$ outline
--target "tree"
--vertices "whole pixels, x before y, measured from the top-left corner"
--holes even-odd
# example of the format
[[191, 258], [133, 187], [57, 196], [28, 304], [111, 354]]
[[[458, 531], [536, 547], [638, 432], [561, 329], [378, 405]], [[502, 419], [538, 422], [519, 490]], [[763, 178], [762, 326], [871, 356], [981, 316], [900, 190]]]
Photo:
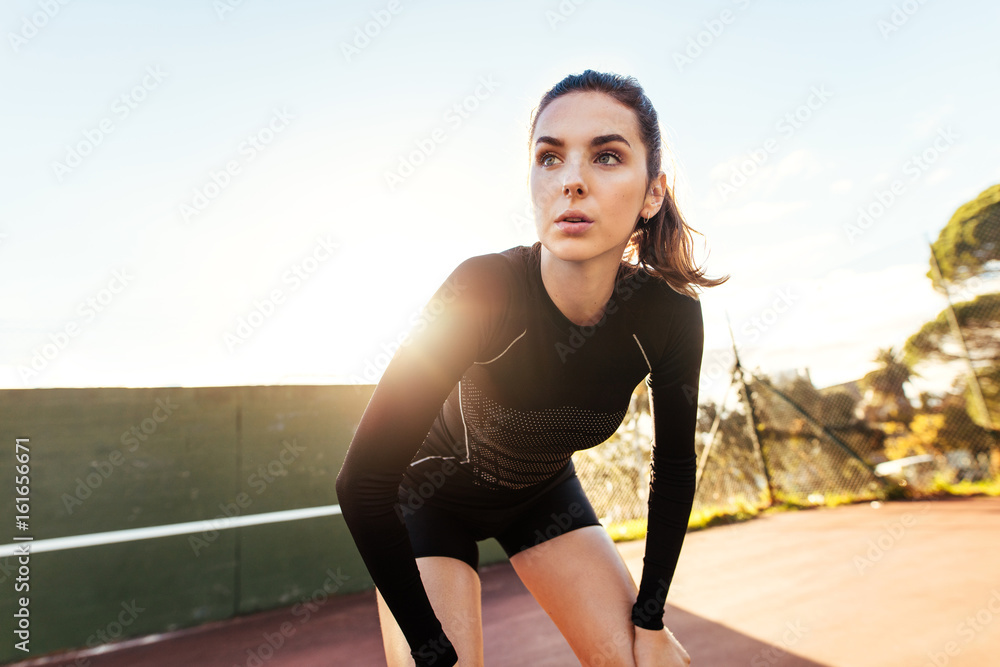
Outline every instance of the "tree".
[[866, 421], [874, 422], [896, 421], [908, 424], [914, 415], [913, 407], [905, 393], [903, 387], [915, 374], [901, 352], [891, 347], [878, 350], [875, 360], [881, 366], [862, 377], [861, 384], [866, 390], [862, 403]]
[[[1000, 339], [1000, 293], [975, 294], [966, 290], [964, 298], [953, 304], [954, 323], [947, 308], [908, 339], [903, 348], [905, 361], [912, 366], [921, 361], [945, 361], [968, 358], [969, 381], [963, 386], [975, 421], [985, 425], [996, 424], [1000, 416]], [[954, 290], [981, 286], [982, 280], [1000, 277], [1000, 183], [987, 189], [974, 199], [958, 208], [932, 245], [932, 265], [928, 274], [935, 289], [955, 297]], [[933, 263], [936, 257], [940, 277], [935, 273]]]
[[[974, 366], [990, 367], [992, 361], [1000, 359], [1000, 338], [996, 335], [1000, 324], [1000, 293], [978, 295], [973, 300], [952, 305], [953, 309]], [[956, 344], [946, 311], [942, 311], [935, 319], [924, 324], [919, 331], [906, 340], [903, 350], [907, 364], [925, 360], [948, 362], [961, 358]]]
[[[1000, 183], [985, 190], [974, 199], [958, 208], [941, 232], [933, 245], [933, 249], [938, 261], [942, 279], [951, 283], [960, 283], [979, 276], [993, 277], [1000, 273]], [[942, 292], [945, 287], [935, 280], [932, 269], [926, 275], [931, 279], [935, 289]]]

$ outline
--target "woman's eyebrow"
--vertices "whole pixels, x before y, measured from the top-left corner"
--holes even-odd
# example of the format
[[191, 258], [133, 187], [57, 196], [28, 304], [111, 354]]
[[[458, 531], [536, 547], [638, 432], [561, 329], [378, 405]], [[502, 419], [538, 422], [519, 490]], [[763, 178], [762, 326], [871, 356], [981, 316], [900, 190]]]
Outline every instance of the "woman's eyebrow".
[[[621, 134], [608, 134], [594, 137], [589, 144], [591, 148], [614, 142], [621, 142], [631, 148], [629, 143]], [[543, 143], [549, 144], [558, 147], [562, 147], [566, 144], [563, 140], [549, 136], [541, 136], [536, 140], [536, 145]]]

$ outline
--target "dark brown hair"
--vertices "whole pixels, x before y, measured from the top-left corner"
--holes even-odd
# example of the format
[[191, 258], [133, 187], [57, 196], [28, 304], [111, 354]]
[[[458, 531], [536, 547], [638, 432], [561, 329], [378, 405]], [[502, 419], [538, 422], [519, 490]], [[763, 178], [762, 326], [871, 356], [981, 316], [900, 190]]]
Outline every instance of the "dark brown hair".
[[[692, 232], [702, 235], [687, 224], [677, 207], [673, 194], [676, 172], [673, 184], [668, 187], [658, 212], [651, 219], [637, 218], [635, 229], [623, 255], [626, 264], [640, 266], [667, 282], [674, 290], [697, 299], [698, 294], [693, 286], [712, 287], [726, 282], [730, 276], [713, 279], [705, 277], [704, 269], [694, 265]], [[572, 92], [600, 92], [608, 95], [634, 112], [647, 156], [647, 191], [661, 171], [662, 153], [662, 138], [657, 114], [652, 104], [635, 78], [611, 73], [603, 73], [589, 69], [580, 74], [569, 75], [545, 93], [531, 119], [529, 141], [534, 137], [537, 120], [546, 107], [557, 98]]]

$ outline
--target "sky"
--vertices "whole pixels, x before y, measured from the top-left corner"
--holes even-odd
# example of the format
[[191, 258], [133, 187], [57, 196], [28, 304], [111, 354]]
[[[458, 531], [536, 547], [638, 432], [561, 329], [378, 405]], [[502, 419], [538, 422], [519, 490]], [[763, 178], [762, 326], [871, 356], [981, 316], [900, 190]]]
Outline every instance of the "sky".
[[[344, 3], [246, 0], [94, 2], [8, 2], [0, 13], [0, 112], [3, 116], [0, 168], [0, 387], [206, 386], [375, 382], [402, 334], [447, 275], [465, 258], [536, 242], [527, 183], [529, 119], [541, 96], [562, 77], [590, 68], [635, 76], [658, 110], [671, 158], [664, 166], [685, 219], [696, 231], [697, 259], [710, 276], [732, 277], [701, 295], [706, 331], [702, 395], [717, 396], [728, 387], [733, 333], [744, 367], [771, 373], [805, 367], [819, 388], [853, 380], [872, 370], [878, 348], [900, 345], [946, 305], [927, 280], [928, 246], [956, 209], [1000, 180], [1000, 126], [996, 122], [1000, 5], [988, 2], [812, 2], [729, 0], [718, 3], [573, 0], [495, 4], [398, 0]], [[922, 381], [944, 383], [944, 369], [935, 368]]]

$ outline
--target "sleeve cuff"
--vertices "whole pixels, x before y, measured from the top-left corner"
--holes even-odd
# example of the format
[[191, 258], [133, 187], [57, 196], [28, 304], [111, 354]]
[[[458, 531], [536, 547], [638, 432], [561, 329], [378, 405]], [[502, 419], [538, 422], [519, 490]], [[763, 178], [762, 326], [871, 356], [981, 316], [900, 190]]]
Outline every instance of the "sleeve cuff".
[[638, 601], [632, 607], [631, 617], [633, 625], [650, 630], [660, 630], [665, 627], [662, 620], [663, 608], [661, 607], [655, 612], [651, 613], [644, 610]]
[[444, 632], [442, 631], [437, 638], [426, 642], [418, 648], [411, 651], [416, 667], [452, 667], [458, 663], [457, 653]]

